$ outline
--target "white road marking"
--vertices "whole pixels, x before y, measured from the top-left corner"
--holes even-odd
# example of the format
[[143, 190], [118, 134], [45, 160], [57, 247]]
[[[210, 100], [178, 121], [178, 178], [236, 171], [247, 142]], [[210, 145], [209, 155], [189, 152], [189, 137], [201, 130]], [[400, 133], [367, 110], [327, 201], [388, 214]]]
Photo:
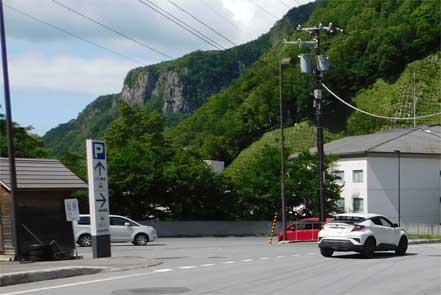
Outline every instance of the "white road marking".
[[234, 261], [228, 261], [224, 262], [221, 263], [225, 264], [233, 264], [237, 262]]
[[314, 252], [309, 252], [311, 253], [307, 253], [307, 255], [316, 255], [318, 253]]
[[280, 259], [281, 258], [285, 258], [287, 256], [278, 256], [276, 257]]
[[159, 272], [157, 273], [168, 272], [173, 271], [173, 269], [160, 269], [152, 271], [155, 272]]
[[301, 255], [299, 254], [295, 254], [291, 255], [293, 257], [297, 257]]
[[209, 267], [214, 266], [217, 264], [201, 264], [200, 267]]
[[255, 260], [253, 259], [244, 259], [239, 261], [243, 262], [250, 262]]
[[[103, 282], [115, 280], [122, 279], [137, 277], [141, 276], [145, 276], [153, 274], [155, 272], [148, 272], [144, 273], [141, 273], [122, 276], [117, 276], [108, 278], [93, 280], [74, 283], [66, 284], [55, 286], [45, 287], [39, 288], [20, 291], [18, 291], [7, 293], [1, 293], [0, 295], [13, 295], [24, 294], [42, 291], [50, 290], [69, 287], [73, 287], [75, 286], [91, 284]], [[172, 269], [168, 270], [166, 271], [172, 271], [170, 270]]]
[[258, 259], [262, 260], [267, 260], [271, 258], [268, 257], [262, 257]]
[[193, 269], [198, 267], [196, 266], [184, 266], [180, 267], [177, 268], [181, 269]]

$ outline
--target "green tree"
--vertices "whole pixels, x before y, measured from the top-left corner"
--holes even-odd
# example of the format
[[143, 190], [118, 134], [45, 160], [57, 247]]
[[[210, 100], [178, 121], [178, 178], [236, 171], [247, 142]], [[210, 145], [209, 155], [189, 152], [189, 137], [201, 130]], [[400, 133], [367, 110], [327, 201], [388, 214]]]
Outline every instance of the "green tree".
[[161, 202], [164, 195], [163, 172], [164, 163], [169, 153], [169, 147], [164, 141], [162, 135], [162, 122], [159, 115], [153, 113], [145, 114], [140, 107], [121, 104], [119, 108], [120, 116], [112, 125], [109, 134], [106, 138], [108, 143], [108, 160], [109, 186], [111, 198], [111, 212], [129, 216], [136, 219], [144, 219], [161, 214], [157, 209]]
[[[45, 146], [42, 137], [31, 133], [34, 128], [30, 126], [26, 127], [22, 127], [15, 123], [13, 126], [14, 137], [15, 157], [22, 158], [49, 158], [49, 150]], [[0, 157], [7, 157], [8, 153], [7, 147], [6, 132], [6, 122], [4, 118], [0, 118]]]
[[[309, 152], [301, 152], [296, 158], [289, 161], [288, 164], [288, 174], [287, 185], [290, 189], [288, 199], [288, 204], [294, 215], [309, 217], [315, 217], [319, 216], [319, 183], [318, 174], [317, 155], [310, 154]], [[330, 157], [325, 157], [325, 183], [326, 209], [328, 214], [336, 211], [336, 203], [340, 196], [341, 188], [336, 182], [337, 179], [335, 175], [330, 172], [328, 168], [331, 166], [333, 159]]]

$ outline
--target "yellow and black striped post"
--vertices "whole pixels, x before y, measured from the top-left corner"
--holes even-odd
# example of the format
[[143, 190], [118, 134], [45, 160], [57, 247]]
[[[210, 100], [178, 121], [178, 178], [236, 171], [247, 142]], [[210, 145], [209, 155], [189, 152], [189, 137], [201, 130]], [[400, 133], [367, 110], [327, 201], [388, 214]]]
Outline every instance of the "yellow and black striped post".
[[269, 247], [270, 246], [272, 245], [272, 241], [276, 225], [277, 221], [278, 214], [276, 211], [274, 217], [273, 221], [270, 235], [268, 243]]

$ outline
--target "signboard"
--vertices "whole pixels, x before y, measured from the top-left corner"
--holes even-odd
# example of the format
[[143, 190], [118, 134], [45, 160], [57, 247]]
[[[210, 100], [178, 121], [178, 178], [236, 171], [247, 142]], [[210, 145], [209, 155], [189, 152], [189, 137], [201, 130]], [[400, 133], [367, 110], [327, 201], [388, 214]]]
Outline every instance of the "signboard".
[[107, 169], [106, 144], [104, 141], [88, 139], [87, 142], [87, 162], [88, 170], [89, 192], [89, 200], [91, 227], [92, 241], [94, 257], [110, 257], [110, 242], [109, 219], [109, 199], [108, 188]]
[[78, 200], [76, 199], [65, 199], [64, 202], [65, 206], [66, 220], [70, 222], [72, 221], [79, 220], [79, 211]]

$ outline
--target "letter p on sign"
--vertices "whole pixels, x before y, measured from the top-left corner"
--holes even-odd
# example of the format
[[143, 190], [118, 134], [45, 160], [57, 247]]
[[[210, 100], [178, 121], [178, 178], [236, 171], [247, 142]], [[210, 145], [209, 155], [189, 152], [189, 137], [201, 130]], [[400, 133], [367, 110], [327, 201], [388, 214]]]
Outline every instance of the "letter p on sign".
[[105, 159], [105, 144], [100, 142], [93, 142], [93, 157], [94, 159], [103, 160]]

